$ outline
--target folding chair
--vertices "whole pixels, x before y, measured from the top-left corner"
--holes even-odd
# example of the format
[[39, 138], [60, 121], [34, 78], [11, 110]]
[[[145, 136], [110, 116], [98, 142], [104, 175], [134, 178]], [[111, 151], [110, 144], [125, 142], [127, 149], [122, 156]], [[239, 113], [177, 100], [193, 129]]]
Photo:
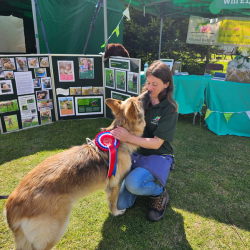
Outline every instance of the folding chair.
[[208, 63], [205, 68], [204, 74], [205, 74], [207, 69], [214, 70], [222, 70], [223, 73], [224, 65], [220, 64], [216, 64]]

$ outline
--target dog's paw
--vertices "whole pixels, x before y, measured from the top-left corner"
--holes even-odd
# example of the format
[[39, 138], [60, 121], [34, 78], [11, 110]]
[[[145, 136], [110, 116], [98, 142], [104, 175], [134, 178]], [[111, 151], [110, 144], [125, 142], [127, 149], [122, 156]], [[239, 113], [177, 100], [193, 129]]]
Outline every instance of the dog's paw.
[[124, 210], [117, 210], [113, 212], [112, 213], [113, 216], [117, 216], [121, 215], [125, 213], [126, 209], [122, 209]]

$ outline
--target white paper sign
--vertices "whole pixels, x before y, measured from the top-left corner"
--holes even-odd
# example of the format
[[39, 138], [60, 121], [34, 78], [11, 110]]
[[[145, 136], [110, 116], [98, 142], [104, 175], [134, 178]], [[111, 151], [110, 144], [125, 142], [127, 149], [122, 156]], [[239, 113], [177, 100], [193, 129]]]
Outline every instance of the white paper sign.
[[14, 72], [16, 84], [17, 90], [17, 94], [20, 95], [29, 94], [34, 93], [34, 86], [32, 76], [32, 72], [30, 71], [26, 72]]

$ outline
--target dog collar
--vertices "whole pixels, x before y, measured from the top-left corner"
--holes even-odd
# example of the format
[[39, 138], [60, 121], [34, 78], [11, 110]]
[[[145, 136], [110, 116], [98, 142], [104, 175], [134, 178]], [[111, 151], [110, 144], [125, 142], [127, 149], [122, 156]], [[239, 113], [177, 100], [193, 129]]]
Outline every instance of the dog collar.
[[114, 138], [109, 131], [105, 131], [97, 134], [95, 138], [95, 143], [100, 150], [105, 151], [109, 151], [109, 166], [107, 178], [108, 180], [113, 174], [115, 177], [117, 165], [117, 148], [119, 147], [120, 141]]

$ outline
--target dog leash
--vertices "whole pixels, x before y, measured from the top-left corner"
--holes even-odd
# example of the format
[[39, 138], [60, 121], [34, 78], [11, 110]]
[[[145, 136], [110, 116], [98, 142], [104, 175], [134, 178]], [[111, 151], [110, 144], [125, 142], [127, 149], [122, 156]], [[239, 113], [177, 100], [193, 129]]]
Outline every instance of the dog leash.
[[0, 199], [8, 199], [9, 195], [0, 195]]
[[109, 168], [109, 164], [103, 156], [101, 155], [99, 150], [96, 149], [98, 149], [94, 142], [88, 138], [86, 138], [86, 140], [87, 144], [91, 146], [96, 150], [99, 155], [103, 160], [108, 168]]

